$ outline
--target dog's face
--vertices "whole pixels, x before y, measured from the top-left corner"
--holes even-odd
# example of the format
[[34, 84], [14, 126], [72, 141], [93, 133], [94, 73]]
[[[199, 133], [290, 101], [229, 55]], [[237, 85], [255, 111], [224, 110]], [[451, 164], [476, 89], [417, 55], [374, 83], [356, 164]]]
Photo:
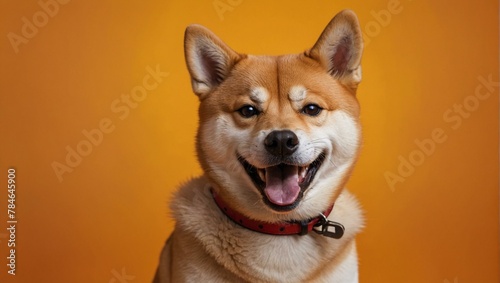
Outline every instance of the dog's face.
[[200, 98], [200, 122], [197, 139], [197, 149], [200, 162], [207, 176], [218, 193], [248, 216], [265, 221], [275, 221], [306, 218], [316, 216], [333, 203], [347, 180], [356, 159], [360, 143], [359, 108], [355, 95], [356, 89], [361, 79], [360, 63], [362, 48], [361, 33], [356, 16], [351, 11], [342, 11], [330, 22], [313, 48], [301, 54], [280, 56], [255, 56], [236, 53], [208, 30], [200, 26], [189, 26], [186, 31], [185, 44], [186, 59], [194, 91]]

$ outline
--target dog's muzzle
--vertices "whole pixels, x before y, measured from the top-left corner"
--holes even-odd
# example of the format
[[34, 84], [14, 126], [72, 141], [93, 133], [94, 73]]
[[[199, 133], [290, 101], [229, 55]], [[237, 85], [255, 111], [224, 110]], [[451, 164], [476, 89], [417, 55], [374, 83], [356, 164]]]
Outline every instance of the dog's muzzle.
[[304, 191], [308, 188], [325, 157], [325, 153], [322, 152], [316, 159], [309, 164], [305, 165], [294, 162], [293, 155], [299, 147], [300, 143], [299, 139], [295, 133], [289, 130], [277, 130], [268, 134], [264, 140], [264, 147], [269, 154], [270, 159], [274, 160], [273, 165], [263, 168], [258, 168], [251, 164], [243, 157], [238, 154], [238, 158], [252, 181], [262, 194], [264, 202], [273, 209], [279, 211], [288, 211], [294, 209], [302, 199]]

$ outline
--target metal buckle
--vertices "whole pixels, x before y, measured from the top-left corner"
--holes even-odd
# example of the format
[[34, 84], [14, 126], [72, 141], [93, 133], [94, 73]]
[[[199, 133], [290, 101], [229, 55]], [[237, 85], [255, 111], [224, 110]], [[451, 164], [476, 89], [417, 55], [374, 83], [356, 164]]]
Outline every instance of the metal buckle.
[[[317, 233], [326, 237], [335, 238], [335, 239], [339, 239], [343, 236], [345, 229], [345, 228], [342, 224], [327, 219], [327, 217], [321, 213], [321, 215], [320, 213], [321, 219], [314, 225], [313, 230]], [[333, 231], [330, 230], [331, 227], [333, 227]], [[321, 229], [317, 229], [320, 225]]]

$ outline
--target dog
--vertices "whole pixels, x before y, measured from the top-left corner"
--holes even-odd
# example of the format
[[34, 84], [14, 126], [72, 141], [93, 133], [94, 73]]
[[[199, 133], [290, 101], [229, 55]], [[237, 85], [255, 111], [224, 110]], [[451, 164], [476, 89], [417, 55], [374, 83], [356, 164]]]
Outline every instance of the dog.
[[197, 155], [204, 174], [185, 183], [174, 196], [170, 207], [176, 222], [175, 229], [164, 246], [153, 282], [358, 282], [358, 264], [355, 237], [364, 226], [363, 214], [357, 199], [344, 188], [359, 154], [361, 135], [359, 116], [360, 108], [355, 94], [361, 79], [362, 34], [356, 14], [348, 9], [338, 13], [328, 24], [313, 47], [300, 54], [276, 56], [260, 56], [237, 53], [204, 26], [190, 24], [185, 31], [185, 58], [191, 79], [192, 89], [199, 99], [199, 126], [196, 138]]

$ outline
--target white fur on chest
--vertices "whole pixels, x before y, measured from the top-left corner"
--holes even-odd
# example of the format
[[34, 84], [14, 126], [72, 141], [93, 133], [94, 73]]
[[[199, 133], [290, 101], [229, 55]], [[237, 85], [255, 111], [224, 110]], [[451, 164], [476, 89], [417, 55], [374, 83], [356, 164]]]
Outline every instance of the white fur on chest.
[[[223, 214], [215, 204], [210, 193], [207, 181], [203, 177], [191, 181], [178, 192], [172, 204], [172, 209], [177, 222], [174, 237], [185, 237], [188, 233], [203, 249], [198, 252], [183, 253], [183, 257], [200, 257], [204, 260], [212, 260], [222, 268], [215, 270], [206, 269], [203, 277], [209, 280], [212, 272], [218, 278], [217, 272], [229, 272], [249, 282], [357, 282], [357, 261], [354, 237], [362, 227], [363, 223], [361, 212], [354, 197], [347, 192], [343, 192], [336, 201], [334, 209], [329, 218], [343, 224], [346, 228], [344, 236], [340, 239], [334, 239], [325, 237], [312, 232], [304, 236], [278, 236], [262, 234], [245, 229], [234, 223]], [[185, 264], [196, 264], [197, 260], [184, 260]], [[170, 254], [173, 260], [179, 255]], [[188, 242], [183, 244], [188, 247]]]

